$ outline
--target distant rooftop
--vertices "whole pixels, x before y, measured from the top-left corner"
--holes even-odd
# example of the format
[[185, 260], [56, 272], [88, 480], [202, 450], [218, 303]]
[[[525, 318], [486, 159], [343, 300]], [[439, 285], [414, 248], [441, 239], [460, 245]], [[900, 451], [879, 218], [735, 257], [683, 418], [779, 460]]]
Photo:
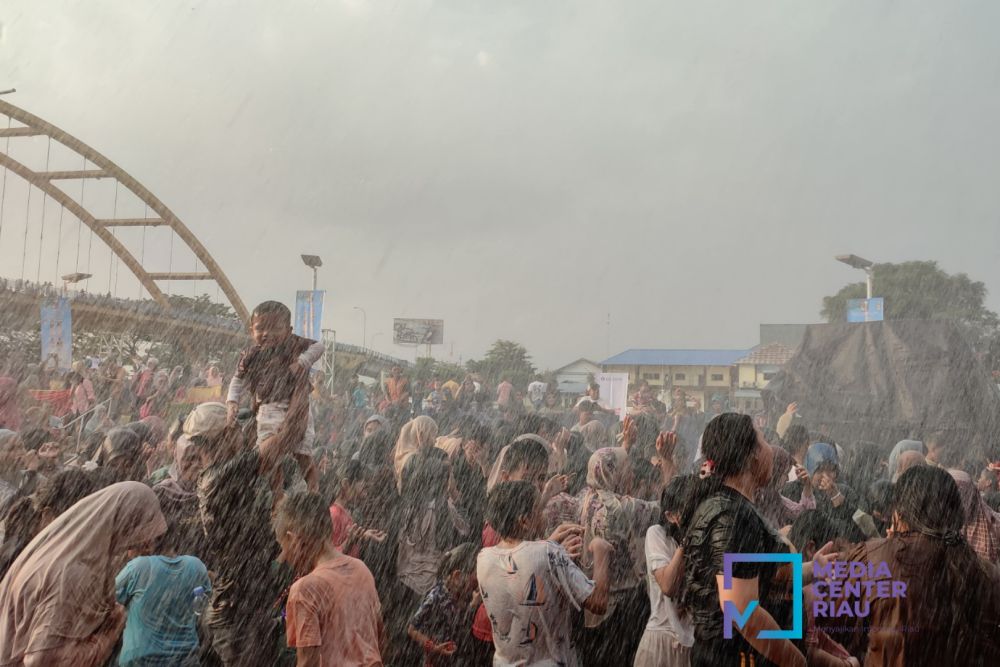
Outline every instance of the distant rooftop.
[[755, 348], [745, 357], [737, 361], [738, 364], [769, 365], [781, 366], [788, 362], [794, 355], [795, 350], [784, 344], [775, 342], [762, 345]]
[[684, 366], [729, 366], [734, 364], [740, 359], [748, 355], [751, 350], [681, 350], [659, 349], [630, 349], [603, 361], [602, 365]]

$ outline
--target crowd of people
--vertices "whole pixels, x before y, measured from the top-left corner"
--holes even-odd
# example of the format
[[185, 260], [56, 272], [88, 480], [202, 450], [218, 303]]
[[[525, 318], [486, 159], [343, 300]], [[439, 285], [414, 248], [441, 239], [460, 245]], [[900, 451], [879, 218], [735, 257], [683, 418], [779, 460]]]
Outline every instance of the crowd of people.
[[238, 317], [227, 317], [198, 312], [188, 308], [173, 306], [169, 311], [156, 302], [148, 299], [130, 299], [113, 295], [109, 293], [103, 294], [81, 290], [61, 289], [51, 283], [37, 283], [21, 279], [11, 280], [0, 278], [0, 298], [7, 295], [19, 294], [38, 299], [47, 300], [65, 297], [73, 301], [87, 305], [131, 312], [139, 316], [156, 316], [186, 319], [201, 325], [237, 331], [243, 327]]
[[[52, 380], [39, 366], [11, 365], [0, 381], [0, 666], [70, 665], [664, 665], [987, 665], [1000, 656], [1000, 450], [970, 451], [954, 433], [926, 432], [895, 444], [836, 442], [832, 434], [799, 416], [793, 403], [770, 430], [765, 418], [727, 412], [720, 401], [703, 413], [679, 390], [665, 403], [644, 383], [633, 388], [628, 415], [613, 414], [594, 385], [568, 407], [539, 379], [518, 388], [507, 378], [436, 378], [417, 384], [398, 367], [373, 388], [356, 378], [334, 394], [311, 368], [323, 353], [323, 344], [291, 334], [290, 313], [281, 303], [264, 302], [251, 318], [252, 343], [224, 373], [212, 365], [166, 372], [148, 358], [130, 373], [113, 361], [73, 367], [71, 404], [55, 415], [37, 392]], [[218, 387], [219, 398], [172, 417], [180, 386]], [[803, 556], [800, 579], [791, 564], [752, 558], [730, 563], [727, 554]], [[801, 633], [787, 638], [761, 637], [795, 626], [796, 609], [801, 609]]]

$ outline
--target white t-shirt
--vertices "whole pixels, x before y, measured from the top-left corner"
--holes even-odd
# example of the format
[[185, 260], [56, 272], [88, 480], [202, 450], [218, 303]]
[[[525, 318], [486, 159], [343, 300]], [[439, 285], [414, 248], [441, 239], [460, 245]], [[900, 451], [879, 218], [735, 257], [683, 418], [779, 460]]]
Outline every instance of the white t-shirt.
[[580, 608], [593, 591], [595, 585], [572, 560], [563, 547], [551, 541], [526, 541], [511, 549], [493, 547], [482, 549], [478, 556], [477, 571], [479, 589], [491, 623], [495, 648], [494, 666], [563, 665], [574, 667], [578, 664], [571, 631], [571, 610]]
[[654, 571], [668, 565], [677, 549], [677, 542], [672, 538], [667, 536], [664, 527], [658, 524], [649, 527], [646, 535], [645, 548], [647, 567], [647, 581], [651, 607], [651, 611], [646, 630], [667, 631], [685, 647], [692, 647], [694, 642], [693, 621], [689, 616], [679, 613], [675, 601], [663, 594], [654, 576]]
[[541, 402], [547, 389], [547, 384], [539, 381], [534, 381], [528, 385], [527, 390], [530, 400], [534, 402]]

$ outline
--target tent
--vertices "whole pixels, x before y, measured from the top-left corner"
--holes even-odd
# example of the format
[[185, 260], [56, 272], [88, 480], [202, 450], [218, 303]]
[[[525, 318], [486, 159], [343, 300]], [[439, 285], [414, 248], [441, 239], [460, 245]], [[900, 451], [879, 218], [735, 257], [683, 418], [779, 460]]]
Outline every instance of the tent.
[[810, 325], [796, 354], [772, 380], [762, 394], [771, 414], [780, 414], [790, 402], [798, 402], [799, 413], [811, 430], [828, 427], [831, 435], [843, 444], [865, 440], [888, 446], [905, 437], [921, 439], [929, 432], [942, 431], [964, 439], [972, 447], [981, 448], [998, 434], [1000, 410], [1000, 392], [970, 346], [959, 325], [949, 321], [897, 320], [880, 322]]

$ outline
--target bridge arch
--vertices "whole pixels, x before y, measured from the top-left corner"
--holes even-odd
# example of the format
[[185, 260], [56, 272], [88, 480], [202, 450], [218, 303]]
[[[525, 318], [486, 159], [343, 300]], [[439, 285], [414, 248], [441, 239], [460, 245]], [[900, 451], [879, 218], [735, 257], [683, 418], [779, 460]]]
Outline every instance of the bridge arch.
[[[56, 141], [84, 159], [84, 169], [64, 171], [37, 171], [14, 158], [5, 146], [0, 146], [0, 165], [38, 189], [68, 210], [93, 232], [129, 269], [152, 298], [165, 307], [170, 307], [167, 296], [158, 286], [158, 281], [175, 281], [194, 280], [215, 282], [235, 312], [246, 324], [250, 314], [235, 288], [213, 257], [186, 225], [158, 198], [135, 178], [98, 151], [56, 126], [10, 103], [0, 100], [0, 113], [22, 125], [0, 128], [0, 138], [9, 138], [44, 136]], [[204, 268], [205, 272], [173, 272], [149, 272], [140, 261], [111, 231], [114, 227], [167, 227], [188, 247]], [[88, 179], [112, 178], [130, 191], [158, 217], [140, 218], [99, 218], [82, 202], [77, 202], [53, 181]]]

